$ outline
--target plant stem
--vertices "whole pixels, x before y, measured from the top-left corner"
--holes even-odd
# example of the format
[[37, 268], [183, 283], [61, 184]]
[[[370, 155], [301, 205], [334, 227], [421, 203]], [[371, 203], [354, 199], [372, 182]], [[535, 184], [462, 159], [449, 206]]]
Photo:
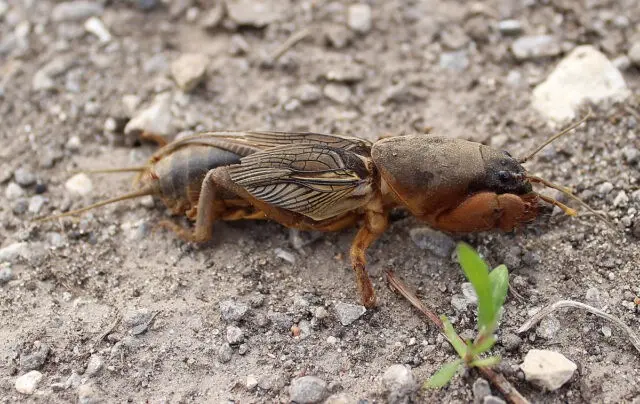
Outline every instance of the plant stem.
[[[517, 389], [501, 374], [487, 367], [477, 367], [476, 369], [493, 385], [497, 388], [508, 402], [514, 404], [529, 404], [529, 401], [519, 393]], [[422, 303], [413, 292], [409, 290], [407, 286], [394, 275], [393, 271], [389, 270], [386, 273], [389, 284], [404, 297], [417, 309], [422, 313], [437, 327], [443, 332], [443, 324], [439, 317]]]

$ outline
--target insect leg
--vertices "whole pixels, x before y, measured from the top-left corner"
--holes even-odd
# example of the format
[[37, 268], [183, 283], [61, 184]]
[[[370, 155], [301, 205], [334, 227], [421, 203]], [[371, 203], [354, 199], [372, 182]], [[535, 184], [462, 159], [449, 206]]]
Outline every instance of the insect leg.
[[363, 305], [368, 308], [374, 307], [376, 302], [375, 292], [370, 279], [366, 270], [366, 251], [371, 244], [385, 231], [388, 225], [388, 217], [383, 213], [370, 210], [365, 213], [365, 223], [359, 230], [351, 246], [350, 255], [353, 268], [355, 272], [358, 292]]

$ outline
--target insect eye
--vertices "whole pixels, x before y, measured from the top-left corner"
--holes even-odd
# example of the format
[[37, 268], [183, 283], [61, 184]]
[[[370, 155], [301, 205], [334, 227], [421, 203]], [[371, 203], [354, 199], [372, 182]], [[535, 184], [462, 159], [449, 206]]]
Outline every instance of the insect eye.
[[498, 175], [498, 179], [502, 182], [508, 182], [512, 177], [510, 173], [506, 171], [499, 171], [497, 175]]

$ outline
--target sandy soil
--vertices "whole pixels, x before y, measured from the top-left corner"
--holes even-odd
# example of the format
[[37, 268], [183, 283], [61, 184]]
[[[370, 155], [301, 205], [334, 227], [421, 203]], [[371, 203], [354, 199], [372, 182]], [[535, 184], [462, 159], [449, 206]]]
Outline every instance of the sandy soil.
[[[355, 231], [324, 235], [298, 252], [291, 246], [288, 230], [274, 223], [237, 222], [216, 224], [214, 241], [200, 247], [185, 243], [166, 231], [153, 231], [154, 225], [168, 214], [158, 201], [130, 201], [96, 210], [75, 220], [33, 225], [32, 218], [124, 193], [131, 186], [128, 174], [92, 176], [92, 190], [85, 196], [74, 195], [64, 187], [72, 169], [140, 165], [155, 147], [124, 136], [123, 125], [164, 90], [172, 94], [169, 128], [171, 135], [204, 130], [237, 129], [307, 130], [348, 134], [374, 140], [379, 136], [419, 132], [430, 126], [435, 133], [481, 141], [521, 155], [554, 133], [530, 106], [531, 91], [576, 44], [593, 44], [612, 60], [626, 55], [633, 43], [640, 43], [640, 4], [635, 0], [603, 1], [371, 1], [372, 29], [358, 34], [346, 25], [348, 1], [283, 1], [265, 27], [238, 27], [227, 14], [216, 28], [202, 29], [202, 19], [215, 2], [182, 0], [169, 6], [150, 1], [108, 1], [98, 15], [113, 37], [105, 44], [83, 27], [86, 15], [71, 21], [53, 12], [58, 3], [50, 0], [0, 0], [0, 247], [13, 247], [18, 252], [4, 256], [0, 289], [0, 402], [288, 402], [290, 382], [301, 375], [315, 375], [326, 382], [329, 393], [343, 393], [354, 402], [471, 402], [476, 373], [468, 372], [444, 389], [391, 398], [381, 384], [382, 374], [392, 364], [408, 364], [420, 382], [455, 355], [440, 335], [384, 283], [384, 270], [391, 268], [467, 336], [474, 329], [474, 309], [454, 309], [452, 298], [461, 295], [462, 273], [449, 255], [442, 259], [434, 248], [421, 249], [413, 242], [409, 231], [424, 226], [406, 215], [396, 214], [391, 229], [369, 250], [370, 268], [381, 304], [346, 327], [338, 321], [336, 303], [358, 304], [352, 272], [345, 257]], [[620, 331], [602, 320], [582, 312], [561, 311], [530, 333], [516, 337], [515, 331], [536, 309], [560, 299], [575, 299], [603, 308], [639, 331], [640, 319], [634, 300], [640, 293], [638, 112], [639, 67], [622, 66], [632, 97], [622, 104], [596, 106], [597, 118], [571, 136], [558, 141], [527, 166], [532, 172], [571, 187], [594, 208], [604, 211], [622, 232], [613, 238], [593, 216], [570, 218], [555, 213], [514, 234], [486, 233], [455, 238], [471, 242], [493, 265], [507, 263], [516, 295], [508, 297], [495, 351], [504, 357], [500, 369], [531, 402], [632, 402], [640, 397], [640, 357]], [[558, 350], [579, 366], [571, 381], [555, 392], [546, 392], [526, 381], [518, 366], [532, 348]], [[208, 54], [207, 78], [193, 92], [183, 94], [172, 79], [170, 64], [184, 53]], [[557, 55], [518, 60], [509, 49], [518, 36], [549, 34], [561, 45]], [[19, 393], [14, 386], [16, 378], [33, 368], [44, 375], [32, 396]], [[267, 59], [291, 34], [308, 26], [312, 34], [271, 64]], [[498, 21], [512, 18], [519, 20], [523, 31], [510, 36], [497, 30]], [[221, 303], [230, 300], [231, 311], [246, 311], [238, 320], [221, 317]], [[231, 346], [226, 344], [230, 327], [238, 327], [244, 336]], [[291, 336], [295, 324], [303, 334]]]

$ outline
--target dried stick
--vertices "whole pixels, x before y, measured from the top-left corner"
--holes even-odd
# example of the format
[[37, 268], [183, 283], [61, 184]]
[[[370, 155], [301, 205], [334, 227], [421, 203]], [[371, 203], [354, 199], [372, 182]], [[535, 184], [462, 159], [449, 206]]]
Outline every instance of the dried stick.
[[[501, 374], [487, 367], [477, 367], [477, 369], [492, 385], [498, 389], [509, 403], [516, 404], [529, 404], [528, 400], [518, 392], [516, 388]], [[439, 328], [441, 332], [444, 332], [443, 324], [439, 317], [418, 299], [418, 298], [413, 292], [409, 290], [407, 286], [394, 275], [393, 271], [389, 270], [386, 273], [387, 279], [391, 286], [410, 302], [413, 306], [426, 316], [430, 321]], [[465, 342], [460, 338], [463, 343]]]
[[542, 309], [534, 315], [517, 330], [518, 333], [523, 333], [529, 330], [538, 323], [545, 317], [557, 310], [563, 308], [577, 308], [582, 309], [597, 316], [605, 319], [613, 323], [626, 333], [632, 345], [640, 352], [640, 338], [634, 333], [632, 329], [619, 319], [601, 310], [577, 301], [567, 300], [560, 300]]
[[290, 49], [294, 47], [297, 43], [301, 41], [311, 34], [311, 30], [307, 28], [301, 30], [294, 33], [270, 55], [269, 60], [275, 62]]

